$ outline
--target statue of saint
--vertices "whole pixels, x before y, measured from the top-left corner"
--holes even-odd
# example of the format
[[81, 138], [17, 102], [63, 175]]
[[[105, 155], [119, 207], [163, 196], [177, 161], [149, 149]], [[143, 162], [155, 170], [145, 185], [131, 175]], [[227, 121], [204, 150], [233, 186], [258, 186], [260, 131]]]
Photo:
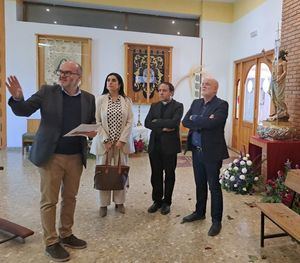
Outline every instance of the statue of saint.
[[268, 121], [273, 121], [277, 120], [282, 121], [288, 121], [289, 116], [285, 102], [285, 83], [287, 71], [287, 59], [286, 59], [288, 52], [285, 50], [280, 50], [278, 60], [274, 59], [273, 62], [266, 57], [264, 49], [262, 53], [268, 62], [272, 64], [272, 74], [270, 86], [269, 91], [275, 110], [275, 112], [269, 116]]

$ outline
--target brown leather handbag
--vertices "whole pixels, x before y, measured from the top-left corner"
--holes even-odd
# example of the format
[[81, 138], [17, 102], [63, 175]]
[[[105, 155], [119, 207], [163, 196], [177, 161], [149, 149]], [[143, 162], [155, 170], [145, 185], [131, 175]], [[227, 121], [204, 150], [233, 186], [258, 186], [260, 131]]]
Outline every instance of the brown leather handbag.
[[121, 165], [120, 156], [120, 150], [119, 152], [118, 162], [117, 166], [109, 165], [108, 162], [108, 152], [106, 152], [106, 161], [104, 165], [96, 165], [95, 169], [94, 184], [94, 188], [98, 190], [123, 190], [125, 186], [126, 182], [128, 178], [129, 169], [130, 167], [129, 166]]

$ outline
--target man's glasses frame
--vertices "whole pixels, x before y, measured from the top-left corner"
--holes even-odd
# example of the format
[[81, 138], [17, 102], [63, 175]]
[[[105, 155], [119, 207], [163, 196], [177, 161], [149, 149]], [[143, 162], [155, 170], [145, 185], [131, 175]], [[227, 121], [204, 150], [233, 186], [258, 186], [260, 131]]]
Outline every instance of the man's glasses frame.
[[76, 75], [80, 76], [80, 74], [75, 72], [67, 71], [58, 70], [54, 73], [58, 76], [62, 76], [63, 75], [67, 77], [70, 77], [72, 75]]

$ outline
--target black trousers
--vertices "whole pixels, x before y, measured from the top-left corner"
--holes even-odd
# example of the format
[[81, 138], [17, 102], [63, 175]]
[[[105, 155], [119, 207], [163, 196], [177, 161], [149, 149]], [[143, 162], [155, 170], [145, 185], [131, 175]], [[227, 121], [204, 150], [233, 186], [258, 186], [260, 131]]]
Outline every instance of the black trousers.
[[207, 184], [209, 185], [209, 189], [211, 194], [211, 212], [212, 222], [221, 222], [222, 218], [223, 208], [223, 200], [221, 186], [219, 180], [220, 169], [222, 165], [222, 160], [214, 162], [204, 162], [203, 159], [202, 151], [195, 149], [192, 150], [193, 163], [193, 167], [196, 186], [196, 213], [201, 216], [204, 216], [206, 212], [206, 207], [208, 190]]
[[155, 147], [153, 151], [149, 153], [149, 157], [151, 166], [151, 182], [153, 190], [152, 191], [152, 198], [154, 202], [159, 204], [165, 203], [171, 206], [172, 200], [172, 195], [174, 187], [175, 181], [175, 171], [177, 163], [177, 154], [172, 154], [168, 155], [163, 153], [159, 147]]

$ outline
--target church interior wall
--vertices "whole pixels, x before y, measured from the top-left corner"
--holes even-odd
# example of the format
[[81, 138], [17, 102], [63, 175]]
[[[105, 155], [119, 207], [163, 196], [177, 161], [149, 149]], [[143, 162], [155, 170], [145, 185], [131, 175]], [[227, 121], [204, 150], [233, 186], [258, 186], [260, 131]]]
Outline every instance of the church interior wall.
[[[24, 87], [24, 95], [26, 99], [37, 90], [37, 86], [36, 43], [35, 34], [65, 35], [69, 35], [92, 38], [92, 93], [95, 95], [101, 94], [103, 88], [106, 75], [111, 72], [118, 72], [124, 77], [124, 42], [139, 43], [158, 45], [173, 46], [173, 77], [172, 81], [174, 84], [183, 76], [189, 73], [190, 69], [200, 64], [200, 59], [201, 43], [199, 38], [143, 33], [90, 28], [24, 22], [16, 21], [16, 9], [14, 1], [6, 1], [6, 16], [7, 68], [7, 75], [14, 74], [18, 77]], [[22, 134], [26, 131], [26, 118], [19, 118], [14, 116], [9, 107], [7, 113], [8, 147], [20, 147]], [[177, 87], [174, 98], [183, 102], [187, 111], [192, 99], [187, 78]], [[141, 119], [143, 121], [150, 106], [141, 106]], [[137, 122], [137, 106], [134, 107], [135, 123]], [[39, 113], [35, 113], [31, 118], [39, 118]]]
[[[200, 64], [201, 43], [199, 38], [154, 34], [69, 26], [23, 22], [16, 21], [16, 12], [15, 1], [6, 1], [6, 33], [7, 51], [6, 56], [7, 60], [6, 67], [7, 75], [12, 74], [17, 75], [25, 89], [24, 94], [26, 98], [37, 90], [36, 47], [35, 34], [69, 35], [92, 38], [92, 93], [96, 95], [102, 91], [105, 77], [109, 72], [114, 71], [121, 73], [124, 78], [124, 42], [141, 43], [173, 46], [173, 69], [172, 80], [173, 84], [189, 73], [191, 69]], [[232, 23], [203, 20], [201, 26], [201, 35], [203, 39], [203, 63], [205, 71], [214, 76], [220, 83], [219, 96], [227, 100], [231, 106], [233, 97], [233, 67], [234, 61], [260, 52], [262, 48], [269, 49], [273, 48], [278, 24], [281, 20], [281, 8], [282, 0], [267, 0], [247, 14]], [[8, 147], [20, 147], [22, 134], [26, 131], [26, 118], [16, 118], [8, 108], [7, 118]], [[174, 98], [184, 103], [186, 112], [189, 108], [192, 98], [188, 78], [177, 87]], [[226, 139], [230, 145], [231, 136], [231, 117], [232, 109], [230, 105], [228, 122], [226, 126]], [[150, 106], [141, 106], [141, 120], [143, 121]], [[257, 37], [250, 38], [250, 32], [257, 31]], [[134, 106], [135, 124], [137, 121], [137, 106]], [[31, 118], [39, 118], [39, 114], [35, 113]]]

